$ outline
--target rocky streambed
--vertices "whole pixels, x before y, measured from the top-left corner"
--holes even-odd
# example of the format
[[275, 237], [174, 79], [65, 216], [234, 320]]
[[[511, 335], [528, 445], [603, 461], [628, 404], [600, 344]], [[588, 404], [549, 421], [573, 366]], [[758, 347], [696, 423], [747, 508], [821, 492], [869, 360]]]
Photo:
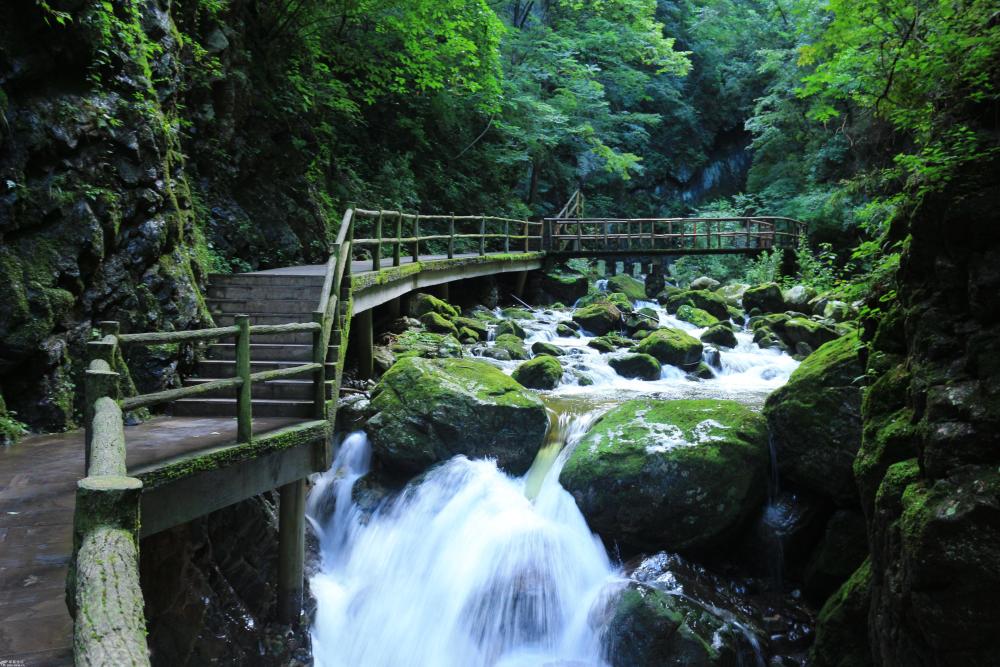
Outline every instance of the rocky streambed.
[[[383, 376], [368, 398], [360, 395], [341, 408], [343, 420], [359, 428], [342, 443], [339, 458], [310, 496], [310, 512], [321, 539], [322, 566], [310, 583], [319, 604], [312, 637], [317, 665], [808, 665], [817, 609], [864, 560], [863, 521], [841, 478], [857, 423], [849, 326], [824, 303], [775, 286], [664, 288], [650, 295], [640, 280], [619, 276], [584, 287], [572, 306], [460, 309], [428, 294], [412, 299], [410, 317], [394, 323], [377, 355]], [[581, 282], [566, 269], [556, 277], [578, 290]]]

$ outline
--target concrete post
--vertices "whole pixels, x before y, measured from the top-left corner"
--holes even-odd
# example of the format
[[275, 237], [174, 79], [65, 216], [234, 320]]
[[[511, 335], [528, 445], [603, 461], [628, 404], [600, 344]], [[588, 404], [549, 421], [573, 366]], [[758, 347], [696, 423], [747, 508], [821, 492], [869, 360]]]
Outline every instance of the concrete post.
[[305, 479], [301, 479], [280, 487], [279, 526], [279, 550], [277, 612], [279, 622], [290, 625], [297, 625], [301, 614], [303, 598], [305, 505], [306, 495]]
[[514, 295], [519, 298], [523, 298], [528, 275], [528, 271], [519, 271], [515, 276]]
[[372, 379], [374, 372], [374, 362], [373, 355], [374, 351], [372, 309], [353, 315], [352, 328], [355, 332], [355, 341], [357, 348], [355, 358], [357, 362], [358, 376], [361, 380]]
[[249, 316], [244, 314], [238, 314], [233, 318], [239, 331], [236, 338], [236, 375], [244, 380], [237, 389], [237, 443], [250, 443], [252, 438], [252, 404], [250, 374], [251, 376]]

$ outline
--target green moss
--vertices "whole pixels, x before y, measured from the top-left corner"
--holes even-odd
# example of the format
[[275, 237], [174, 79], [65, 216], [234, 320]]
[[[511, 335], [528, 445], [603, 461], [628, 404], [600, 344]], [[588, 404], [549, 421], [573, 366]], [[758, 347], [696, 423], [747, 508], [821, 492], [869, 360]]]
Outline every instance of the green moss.
[[626, 295], [630, 301], [646, 300], [645, 288], [644, 283], [630, 276], [623, 274], [619, 274], [608, 279], [607, 288], [608, 292], [617, 292]]
[[619, 327], [622, 321], [622, 312], [613, 304], [606, 302], [599, 302], [576, 310], [573, 314], [573, 321], [586, 330], [599, 335], [605, 334]]
[[526, 309], [513, 307], [511, 308], [506, 308], [501, 311], [504, 318], [515, 320], [530, 320], [534, 319], [534, 314]]
[[662, 371], [660, 362], [652, 356], [644, 354], [631, 354], [621, 357], [609, 359], [609, 364], [619, 375], [629, 378], [635, 378], [650, 381], [659, 379]]
[[686, 304], [679, 307], [675, 316], [681, 320], [692, 324], [700, 328], [706, 328], [718, 323], [719, 320], [706, 311]]
[[525, 387], [544, 390], [553, 389], [558, 385], [563, 374], [562, 364], [555, 357], [543, 354], [520, 365], [513, 373], [513, 379]]
[[456, 317], [453, 321], [456, 326], [469, 329], [476, 334], [477, 339], [485, 340], [488, 336], [488, 326], [481, 320], [476, 318], [464, 317]]
[[523, 327], [516, 320], [504, 320], [497, 326], [496, 331], [497, 336], [506, 335], [511, 335], [522, 339], [526, 338], [527, 335]]
[[421, 315], [419, 319], [429, 332], [450, 335], [458, 337], [458, 330], [454, 323], [438, 312], [428, 311]]
[[868, 617], [871, 595], [872, 570], [870, 560], [866, 560], [841, 587], [823, 606], [817, 619], [816, 639], [809, 652], [809, 664], [819, 667], [866, 667], [873, 664], [868, 637]]
[[440, 358], [459, 357], [463, 355], [462, 345], [454, 336], [421, 331], [409, 330], [399, 336], [391, 345], [391, 349], [397, 358], [415, 357]]
[[510, 333], [504, 333], [497, 336], [494, 342], [494, 347], [506, 351], [512, 360], [527, 360], [529, 356], [528, 352], [525, 348], [522, 339]]
[[668, 296], [664, 305], [670, 313], [676, 313], [682, 306], [686, 305], [703, 310], [719, 320], [725, 320], [729, 318], [729, 307], [725, 299], [718, 294], [705, 290], [688, 290], [673, 293]]
[[7, 446], [15, 444], [20, 438], [28, 432], [26, 425], [17, 420], [15, 414], [7, 411], [3, 397], [0, 395], [0, 446]]
[[689, 367], [695, 365], [700, 361], [703, 348], [702, 343], [685, 332], [675, 328], [662, 328], [653, 332], [642, 340], [635, 346], [634, 351], [653, 356], [662, 363], [674, 365], [680, 367]]
[[559, 357], [566, 354], [565, 350], [551, 343], [540, 341], [536, 341], [531, 348], [532, 353], [536, 355], [548, 355], [554, 357]]
[[432, 313], [444, 318], [450, 319], [458, 317], [460, 314], [458, 309], [444, 301], [431, 295], [423, 293], [416, 293], [411, 298], [411, 312], [414, 317], [419, 318], [429, 313]]

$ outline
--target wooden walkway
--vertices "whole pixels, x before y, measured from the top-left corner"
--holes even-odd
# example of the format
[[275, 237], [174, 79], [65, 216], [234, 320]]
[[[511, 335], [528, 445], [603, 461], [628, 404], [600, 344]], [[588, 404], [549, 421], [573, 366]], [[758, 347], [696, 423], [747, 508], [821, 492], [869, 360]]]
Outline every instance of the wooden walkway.
[[[12, 447], [0, 449], [0, 664], [31, 665], [72, 665], [72, 623], [65, 602], [67, 568], [72, 552], [72, 530], [76, 485], [84, 468], [84, 435], [82, 429], [66, 433], [29, 437]], [[236, 419], [227, 418], [178, 418], [160, 417], [125, 429], [128, 441], [127, 464], [130, 473], [234, 442], [236, 434]], [[266, 418], [254, 420], [255, 431], [261, 435], [300, 422], [295, 419]]]

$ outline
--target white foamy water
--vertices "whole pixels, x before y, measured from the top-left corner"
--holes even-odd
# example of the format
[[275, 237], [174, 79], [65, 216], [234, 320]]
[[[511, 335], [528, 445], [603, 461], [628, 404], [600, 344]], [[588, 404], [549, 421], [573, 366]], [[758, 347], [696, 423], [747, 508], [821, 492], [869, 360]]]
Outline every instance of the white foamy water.
[[[312, 510], [332, 493], [338, 502], [333, 517], [320, 528], [324, 570], [310, 581], [319, 605], [313, 631], [313, 649], [316, 665], [328, 667], [523, 667], [545, 665], [603, 666], [599, 634], [589, 615], [605, 591], [621, 580], [597, 538], [591, 533], [571, 496], [558, 483], [558, 475], [569, 449], [556, 442], [552, 465], [537, 465], [521, 479], [503, 474], [492, 461], [456, 457], [434, 469], [363, 523], [361, 511], [349, 501], [352, 484], [367, 471], [370, 452], [366, 437], [360, 432], [347, 437], [332, 469], [322, 477], [310, 500]], [[560, 424], [569, 445], [578, 441], [595, 416], [591, 413]], [[534, 493], [527, 493], [532, 478], [541, 476]]]

